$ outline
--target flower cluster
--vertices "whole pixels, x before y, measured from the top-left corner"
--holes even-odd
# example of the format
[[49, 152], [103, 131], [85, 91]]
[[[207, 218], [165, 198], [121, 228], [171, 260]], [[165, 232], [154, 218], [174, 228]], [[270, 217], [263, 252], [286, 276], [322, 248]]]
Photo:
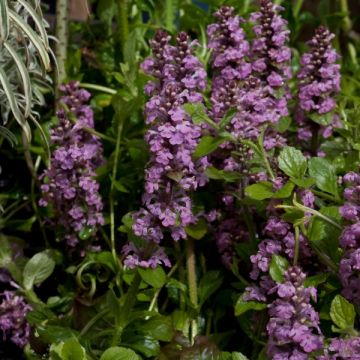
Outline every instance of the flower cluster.
[[[133, 215], [133, 230], [136, 235], [146, 240], [153, 247], [160, 243], [164, 236], [165, 231], [170, 232], [172, 239], [177, 240], [186, 238], [185, 227], [195, 222], [190, 192], [205, 184], [206, 180], [203, 169], [208, 165], [205, 157], [194, 162], [192, 155], [199, 141], [201, 134], [201, 127], [193, 123], [191, 117], [183, 110], [183, 105], [187, 103], [202, 103], [202, 95], [197, 91], [206, 89], [206, 73], [201, 63], [193, 54], [194, 43], [190, 41], [188, 35], [182, 32], [177, 37], [175, 46], [170, 44], [170, 36], [160, 29], [150, 43], [153, 55], [143, 63], [142, 68], [147, 74], [151, 75], [156, 79], [147, 84], [146, 91], [151, 97], [145, 108], [146, 123], [151, 125], [145, 136], [150, 149], [150, 157], [149, 164], [145, 172], [145, 188], [146, 192], [143, 196], [144, 207]], [[127, 246], [123, 251], [127, 256], [125, 262], [126, 266], [133, 267], [138, 265], [145, 266], [147, 259], [141, 259], [141, 254], [136, 248]], [[162, 256], [160, 260], [153, 259], [148, 266], [154, 266], [159, 262], [170, 263]], [[162, 251], [154, 254], [164, 254]]]
[[[308, 120], [307, 116], [312, 114], [323, 115], [330, 113], [334, 110], [336, 103], [334, 96], [340, 91], [340, 65], [336, 63], [339, 57], [332, 45], [332, 40], [334, 36], [326, 27], [322, 26], [316, 29], [314, 37], [310, 40], [309, 44], [310, 50], [301, 57], [301, 69], [298, 75], [299, 85], [299, 104], [300, 110], [298, 114], [297, 120], [300, 127], [298, 131], [298, 137], [300, 140], [307, 141], [313, 137], [313, 133], [319, 131], [313, 128], [318, 124], [312, 123]], [[328, 126], [321, 129], [322, 136], [326, 138], [330, 136], [332, 131], [332, 126]]]
[[306, 276], [299, 267], [295, 266], [289, 268], [284, 274], [284, 282], [276, 286], [276, 292], [277, 298], [269, 307], [269, 314], [270, 318], [267, 327], [269, 338], [267, 349], [268, 356], [274, 360], [283, 360], [292, 359], [305, 360], [309, 359], [309, 354], [315, 351], [323, 348], [323, 339], [319, 325], [319, 316], [310, 302], [312, 298], [315, 302], [317, 293], [315, 287], [304, 287], [304, 281]]
[[352, 337], [344, 339], [336, 338], [332, 339], [330, 344], [326, 350], [324, 355], [317, 357], [317, 360], [328, 360], [351, 359], [355, 359], [359, 356], [360, 352], [360, 337]]
[[[276, 284], [271, 279], [268, 274], [273, 254], [274, 255], [280, 255], [285, 257], [290, 260], [294, 259], [295, 249], [295, 235], [292, 229], [292, 225], [277, 217], [274, 216], [270, 217], [265, 227], [265, 235], [268, 237], [259, 244], [257, 254], [251, 256], [250, 259], [253, 265], [250, 275], [251, 279], [256, 280], [260, 279], [259, 286], [253, 285], [246, 289], [246, 300], [266, 301], [266, 297]], [[299, 251], [301, 259], [305, 259], [311, 257], [311, 252], [306, 238], [301, 233], [299, 236]]]
[[235, 202], [236, 200], [232, 195], [222, 195], [222, 211], [218, 211], [219, 215], [219, 222], [215, 227], [214, 235], [215, 237], [217, 247], [223, 263], [226, 268], [230, 269], [236, 254], [236, 244], [243, 243], [249, 241], [249, 232], [242, 219], [243, 215], [236, 206]]
[[93, 234], [97, 227], [104, 224], [102, 212], [103, 205], [99, 192], [99, 185], [94, 178], [96, 169], [102, 162], [102, 146], [97, 137], [89, 133], [85, 128], [94, 128], [93, 112], [87, 103], [90, 97], [90, 93], [80, 88], [78, 82], [73, 82], [59, 88], [64, 93], [59, 102], [64, 106], [57, 111], [58, 125], [51, 130], [51, 141], [54, 148], [51, 159], [51, 167], [43, 172], [41, 179], [45, 181], [41, 187], [42, 193], [41, 206], [51, 205], [55, 213], [55, 225], [59, 225], [68, 246], [74, 247], [82, 236], [82, 232], [87, 231]]
[[237, 16], [233, 7], [223, 6], [213, 15], [218, 19], [217, 23], [209, 25], [207, 31], [209, 38], [208, 48], [212, 50], [212, 67], [213, 71], [211, 99], [212, 103], [212, 115], [215, 121], [219, 121], [226, 113], [231, 108], [235, 107], [235, 100], [238, 87], [237, 81], [246, 79], [251, 73], [251, 65], [247, 60], [250, 50], [249, 42], [246, 40], [244, 31], [240, 25], [244, 20]]
[[29, 337], [30, 333], [30, 326], [26, 320], [26, 314], [33, 309], [29, 304], [27, 304], [24, 298], [18, 295], [17, 296], [15, 291], [6, 291], [1, 295], [0, 308], [0, 329], [3, 334], [4, 340], [6, 339], [11, 341], [21, 348], [25, 346], [28, 342]]
[[360, 272], [360, 210], [360, 175], [354, 172], [347, 173], [343, 179], [347, 186], [344, 191], [344, 195], [346, 202], [340, 209], [340, 214], [350, 225], [346, 226], [341, 235], [340, 240], [340, 245], [344, 250], [344, 254], [341, 260], [339, 268], [339, 274], [341, 282], [343, 286], [343, 295], [349, 300], [357, 304], [360, 304], [360, 280], [359, 276]]

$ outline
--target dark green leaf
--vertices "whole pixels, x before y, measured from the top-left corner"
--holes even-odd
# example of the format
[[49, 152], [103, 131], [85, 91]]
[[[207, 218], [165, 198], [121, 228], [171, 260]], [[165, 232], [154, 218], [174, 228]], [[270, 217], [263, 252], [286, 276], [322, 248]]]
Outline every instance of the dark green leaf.
[[140, 360], [140, 358], [133, 350], [121, 347], [111, 347], [104, 352], [101, 357], [100, 360]]
[[279, 283], [283, 282], [284, 278], [284, 273], [288, 267], [290, 265], [289, 264], [287, 259], [279, 255], [272, 255], [272, 258], [269, 270], [270, 275], [272, 279], [278, 283]]
[[186, 233], [191, 237], [197, 240], [199, 240], [205, 236], [208, 230], [207, 223], [204, 219], [200, 219], [195, 223], [197, 224], [190, 225], [185, 228]]
[[208, 167], [206, 170], [206, 174], [210, 179], [219, 180], [223, 180], [226, 182], [235, 182], [239, 180], [240, 179], [240, 175], [234, 172], [230, 172], [222, 170], [219, 170], [213, 167]]
[[285, 147], [281, 152], [278, 158], [279, 166], [280, 169], [291, 178], [300, 179], [304, 177], [307, 167], [307, 163], [306, 159], [302, 153], [302, 152], [292, 147]]
[[221, 273], [218, 271], [209, 271], [202, 277], [199, 283], [198, 289], [199, 299], [199, 306], [201, 307], [204, 302], [220, 287], [223, 281], [223, 277]]
[[139, 268], [138, 270], [141, 277], [145, 282], [155, 288], [160, 288], [165, 285], [166, 281], [166, 275], [162, 267], [158, 266], [157, 268], [153, 269], [149, 268], [147, 269], [143, 269]]
[[247, 186], [245, 190], [245, 194], [249, 197], [256, 200], [262, 200], [266, 199], [271, 198], [274, 194], [272, 190], [272, 184], [269, 182], [264, 181], [258, 183]]
[[23, 271], [23, 284], [26, 290], [30, 290], [35, 285], [39, 284], [48, 278], [52, 273], [55, 266], [55, 262], [46, 252], [42, 252], [35, 255], [27, 262]]
[[331, 163], [325, 159], [320, 157], [310, 158], [309, 165], [309, 170], [310, 176], [316, 180], [316, 184], [318, 188], [333, 195], [337, 197], [338, 195], [337, 178], [333, 167]]
[[267, 305], [264, 303], [253, 301], [246, 301], [243, 299], [243, 295], [241, 295], [237, 301], [235, 307], [235, 316], [239, 316], [248, 311], [251, 310], [259, 311], [267, 308]]
[[355, 314], [355, 310], [353, 305], [340, 295], [336, 295], [331, 304], [330, 314], [332, 321], [336, 324], [339, 329], [354, 329]]
[[215, 151], [219, 146], [221, 144], [224, 142], [224, 139], [217, 139], [211, 136], [204, 136], [200, 141], [197, 146], [194, 152], [194, 157], [197, 158], [205, 156]]

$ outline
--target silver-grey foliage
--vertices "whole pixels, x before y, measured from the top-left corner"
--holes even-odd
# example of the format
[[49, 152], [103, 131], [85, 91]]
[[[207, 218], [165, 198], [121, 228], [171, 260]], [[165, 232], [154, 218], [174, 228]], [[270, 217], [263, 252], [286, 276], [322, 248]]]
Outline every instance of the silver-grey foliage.
[[0, 0], [0, 111], [3, 126], [0, 126], [0, 136], [4, 134], [4, 127], [12, 116], [22, 128], [28, 140], [31, 140], [31, 132], [28, 120], [30, 119], [38, 126], [33, 106], [45, 104], [41, 89], [49, 85], [50, 79], [47, 74], [51, 68], [49, 40], [46, 30], [48, 25], [43, 16], [40, 5], [40, 0]]

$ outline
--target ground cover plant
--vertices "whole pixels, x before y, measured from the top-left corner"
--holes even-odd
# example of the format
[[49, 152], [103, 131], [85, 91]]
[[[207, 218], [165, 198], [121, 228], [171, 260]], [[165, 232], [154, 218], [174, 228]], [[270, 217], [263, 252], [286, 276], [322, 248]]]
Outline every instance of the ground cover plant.
[[[75, 1], [70, 12], [67, 0], [49, 4], [36, 0], [0, 1], [0, 359], [103, 360], [246, 360], [327, 360], [360, 358], [360, 224], [359, 61], [360, 40], [357, 1], [185, 0], [123, 0]], [[85, 8], [85, 17], [75, 12]]]

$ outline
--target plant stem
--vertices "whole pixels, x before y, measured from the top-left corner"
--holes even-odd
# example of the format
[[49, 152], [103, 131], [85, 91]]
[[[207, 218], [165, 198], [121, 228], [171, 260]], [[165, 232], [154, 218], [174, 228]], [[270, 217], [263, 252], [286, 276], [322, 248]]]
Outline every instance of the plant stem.
[[340, 8], [342, 13], [346, 14], [343, 21], [343, 30], [346, 31], [344, 32], [348, 34], [352, 27], [352, 23], [350, 18], [349, 15], [349, 11], [348, 0], [340, 0]]
[[118, 13], [119, 33], [119, 37], [122, 53], [124, 55], [125, 44], [128, 38], [129, 33], [128, 12], [128, 0], [118, 0]]
[[123, 331], [128, 323], [129, 316], [136, 302], [137, 296], [136, 297], [141, 282], [141, 278], [138, 272], [136, 273], [126, 295], [125, 301], [123, 306], [121, 307], [120, 316], [118, 320], [117, 327], [114, 333], [112, 341], [112, 346], [116, 346], [121, 340], [121, 336]]
[[[190, 236], [186, 241], [186, 255], [187, 273], [188, 279], [189, 295], [191, 304], [196, 311], [198, 307], [197, 279], [196, 278], [196, 258], [194, 248], [194, 241]], [[193, 319], [191, 322], [191, 332], [190, 337], [192, 345], [197, 334], [197, 319]]]
[[299, 14], [301, 9], [304, 2], [304, 0], [297, 0], [294, 6], [293, 7], [293, 14], [294, 18], [297, 18]]
[[66, 78], [66, 60], [67, 56], [68, 34], [68, 10], [69, 5], [68, 0], [56, 0], [56, 29], [55, 31], [58, 42], [56, 45], [56, 55], [58, 66], [58, 77], [56, 82], [57, 88], [63, 83]]
[[[149, 306], [148, 311], [153, 311], [155, 307], [157, 300], [161, 291], [163, 287], [157, 289], [153, 297]], [[168, 273], [166, 277], [168, 281], [177, 269], [179, 264], [179, 262], [175, 264]], [[166, 280], [165, 285], [167, 282]], [[180, 260], [182, 260], [181, 258]]]
[[[121, 270], [121, 264], [117, 256], [115, 242], [115, 214], [114, 191], [115, 188], [114, 185], [117, 175], [117, 171], [120, 153], [121, 137], [122, 136], [123, 124], [121, 117], [119, 117], [118, 120], [117, 138], [116, 141], [115, 154], [112, 174], [112, 178], [110, 190], [110, 196], [109, 200], [110, 210], [110, 233], [111, 251], [114, 261], [115, 265]], [[116, 276], [117, 285], [121, 288], [120, 283], [120, 276]]]
[[106, 93], [111, 95], [115, 95], [117, 92], [117, 91], [108, 87], [103, 86], [94, 84], [86, 83], [80, 83], [80, 87], [89, 89], [94, 90], [95, 90]]
[[174, 28], [174, 8], [173, 0], [165, 0], [165, 23], [166, 29], [172, 32]]

